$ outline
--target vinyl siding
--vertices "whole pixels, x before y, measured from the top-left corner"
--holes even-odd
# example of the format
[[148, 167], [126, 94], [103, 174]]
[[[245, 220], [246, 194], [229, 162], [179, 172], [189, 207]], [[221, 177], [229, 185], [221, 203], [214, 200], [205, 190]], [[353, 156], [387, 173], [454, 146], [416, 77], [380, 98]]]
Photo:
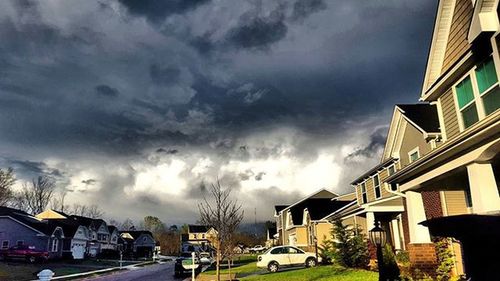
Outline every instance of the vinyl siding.
[[324, 241], [327, 240], [331, 239], [331, 236], [332, 224], [324, 222], [320, 223], [319, 222], [316, 226], [316, 236], [318, 240], [318, 245], [323, 245]]
[[392, 194], [387, 191], [384, 187], [385, 180], [388, 176], [388, 171], [387, 169], [383, 169], [380, 173], [379, 171], [379, 177], [380, 181], [381, 189], [382, 198], [386, 198], [392, 196]]
[[366, 184], [367, 194], [368, 202], [376, 201], [375, 200], [374, 189], [373, 178], [370, 178], [366, 180]]
[[446, 93], [441, 96], [440, 101], [442, 108], [444, 124], [446, 133], [447, 139], [450, 139], [458, 135], [460, 131], [455, 104], [453, 96], [453, 92], [451, 87]]
[[400, 151], [401, 160], [400, 161], [404, 167], [410, 163], [410, 162], [408, 153], [417, 147], [419, 148], [419, 156], [422, 157], [431, 151], [430, 145], [425, 140], [422, 132], [417, 129], [411, 124], [408, 123], [403, 138], [403, 140]]
[[296, 234], [297, 242], [296, 242], [298, 246], [301, 245], [307, 245], [307, 231], [306, 227], [302, 226], [296, 228]]
[[466, 202], [466, 196], [464, 191], [460, 190], [455, 190], [451, 191], [444, 191], [445, 205], [447, 215], [450, 216], [463, 214], [467, 214], [468, 212]]
[[469, 0], [457, 0], [449, 34], [448, 41], [444, 58], [442, 70], [442, 74], [444, 72], [464, 54], [470, 47], [469, 43], [467, 39], [468, 31], [472, 19], [473, 11], [472, 2]]

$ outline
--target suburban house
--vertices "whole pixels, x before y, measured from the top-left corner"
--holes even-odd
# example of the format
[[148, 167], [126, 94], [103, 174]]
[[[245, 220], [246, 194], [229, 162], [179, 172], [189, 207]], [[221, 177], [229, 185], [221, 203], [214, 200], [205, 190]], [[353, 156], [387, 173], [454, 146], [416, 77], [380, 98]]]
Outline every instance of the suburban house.
[[276, 234], [277, 244], [280, 245], [284, 245], [284, 241], [283, 236], [284, 231], [283, 227], [284, 225], [284, 215], [283, 217], [284, 212], [280, 212], [287, 207], [289, 206], [287, 205], [275, 205], [274, 207], [275, 211], [274, 212], [274, 216], [276, 224]]
[[[498, 80], [500, 76], [499, 33], [499, 14], [498, 1], [480, 0], [440, 0], [420, 100], [436, 108], [439, 127], [437, 134], [423, 134], [428, 145], [427, 149], [411, 151], [411, 155], [401, 155], [401, 161], [407, 161], [400, 169], [385, 179], [388, 189], [400, 193], [404, 200], [406, 215], [402, 218], [407, 221], [407, 244], [412, 266], [435, 273], [436, 257], [433, 237], [450, 237], [461, 243], [449, 243], [454, 250], [456, 258], [456, 273], [464, 272], [474, 280], [489, 280], [496, 272], [500, 259], [497, 252], [500, 248], [500, 198], [499, 194], [500, 164], [500, 90]], [[409, 136], [403, 142], [411, 141]]]
[[207, 226], [203, 225], [188, 225], [188, 233], [181, 236], [182, 241], [181, 246], [183, 252], [188, 251], [188, 252], [193, 251], [210, 251], [215, 245], [215, 239], [218, 232], [212, 227]]
[[122, 249], [125, 255], [132, 256], [138, 258], [152, 258], [155, 251], [156, 246], [156, 242], [151, 232], [149, 231], [134, 231], [130, 230], [128, 231], [121, 231], [120, 234], [121, 240], [123, 244]]
[[87, 252], [91, 257], [95, 257], [99, 254], [105, 249], [112, 250], [109, 240], [110, 235], [107, 224], [104, 220], [100, 219], [94, 219], [82, 216], [71, 215], [68, 219], [75, 221], [84, 226], [89, 230], [89, 241], [88, 245]]
[[315, 251], [317, 246], [322, 244], [325, 239], [331, 239], [332, 224], [326, 219], [329, 215], [351, 203], [349, 198], [336, 199], [338, 195], [327, 190], [322, 189], [280, 210], [276, 217], [277, 219], [277, 225], [281, 223], [278, 236], [282, 245], [291, 245], [299, 247], [309, 251]]
[[277, 231], [276, 227], [268, 227], [266, 230], [266, 238], [265, 247], [268, 248], [278, 245], [277, 232]]
[[52, 225], [61, 227], [63, 231], [64, 235], [63, 243], [62, 248], [62, 255], [64, 258], [83, 259], [87, 251], [87, 246], [90, 240], [88, 227], [81, 225], [76, 221], [67, 218], [70, 216], [60, 211], [49, 209], [45, 211], [35, 216], [35, 217]]
[[43, 221], [22, 211], [6, 207], [0, 206], [0, 233], [1, 249], [4, 250], [8, 249], [13, 246], [26, 245], [34, 247], [39, 250], [48, 252], [49, 258], [53, 259], [62, 257], [62, 251], [63, 241], [65, 237], [63, 230], [60, 226]]

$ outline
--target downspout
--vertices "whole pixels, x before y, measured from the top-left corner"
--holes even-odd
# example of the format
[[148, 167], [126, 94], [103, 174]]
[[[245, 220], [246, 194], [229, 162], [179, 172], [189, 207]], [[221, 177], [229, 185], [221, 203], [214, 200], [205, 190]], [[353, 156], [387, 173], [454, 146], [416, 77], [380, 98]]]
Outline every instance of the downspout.
[[393, 191], [390, 187], [390, 185], [386, 182], [385, 181], [384, 186], [385, 188], [388, 192], [404, 198], [406, 198], [406, 195], [404, 193], [396, 191]]

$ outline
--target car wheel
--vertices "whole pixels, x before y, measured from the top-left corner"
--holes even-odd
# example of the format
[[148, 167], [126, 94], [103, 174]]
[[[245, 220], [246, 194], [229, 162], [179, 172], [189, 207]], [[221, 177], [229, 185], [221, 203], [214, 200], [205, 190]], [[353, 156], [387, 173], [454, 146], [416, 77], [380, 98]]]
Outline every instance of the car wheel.
[[278, 271], [279, 270], [279, 266], [277, 262], [270, 262], [268, 265], [268, 271], [272, 273], [274, 273]]
[[308, 258], [306, 261], [306, 267], [315, 267], [317, 264], [317, 262], [315, 258]]
[[31, 263], [35, 263], [36, 262], [36, 258], [33, 256], [28, 256], [27, 259], [28, 262]]

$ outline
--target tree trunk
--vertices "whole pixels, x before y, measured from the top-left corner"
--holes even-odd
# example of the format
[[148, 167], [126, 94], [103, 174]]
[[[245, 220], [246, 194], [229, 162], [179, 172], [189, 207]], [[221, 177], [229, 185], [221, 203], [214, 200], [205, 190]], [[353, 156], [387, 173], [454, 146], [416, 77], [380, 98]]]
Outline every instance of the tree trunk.
[[229, 276], [229, 280], [232, 281], [231, 268], [231, 258], [229, 258], [228, 261], [228, 268]]
[[220, 281], [220, 250], [220, 241], [217, 241], [216, 258], [216, 271], [217, 281]]

